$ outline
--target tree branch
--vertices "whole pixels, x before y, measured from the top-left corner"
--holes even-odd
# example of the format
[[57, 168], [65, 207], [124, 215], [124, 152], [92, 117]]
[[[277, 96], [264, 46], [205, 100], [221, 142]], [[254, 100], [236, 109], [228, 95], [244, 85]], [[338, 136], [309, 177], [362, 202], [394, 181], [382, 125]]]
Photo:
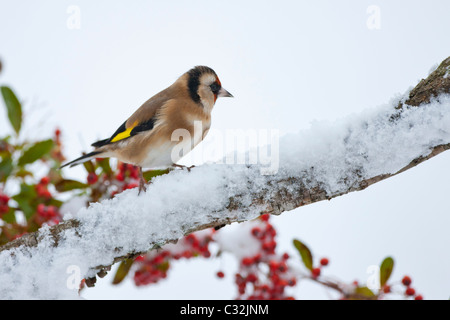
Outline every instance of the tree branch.
[[[177, 170], [153, 180], [145, 195], [137, 197], [137, 190], [129, 190], [109, 200], [91, 206], [77, 215], [76, 219], [67, 220], [55, 226], [43, 228], [37, 232], [25, 235], [0, 247], [0, 298], [26, 297], [35, 295], [48, 298], [76, 297], [76, 293], [65, 288], [63, 281], [67, 280], [66, 265], [78, 265], [81, 278], [88, 278], [87, 284], [93, 285], [95, 274], [103, 276], [113, 263], [142, 254], [170, 242], [175, 242], [184, 235], [200, 230], [252, 219], [263, 213], [277, 214], [322, 200], [328, 200], [355, 191], [363, 190], [373, 184], [403, 172], [433, 157], [450, 148], [450, 138], [445, 129], [446, 114], [437, 114], [419, 125], [437, 126], [436, 132], [443, 132], [444, 138], [428, 137], [409, 137], [410, 132], [405, 127], [416, 127], [417, 110], [432, 109], [428, 104], [433, 103], [446, 110], [447, 101], [439, 105], [445, 94], [450, 93], [450, 57], [442, 62], [438, 68], [419, 84], [385, 116], [374, 115], [376, 121], [369, 120], [356, 127], [345, 128], [348, 132], [338, 141], [342, 146], [341, 153], [335, 156], [322, 152], [316, 162], [298, 167], [281, 165], [279, 172], [273, 175], [260, 175], [260, 166], [206, 165], [194, 168], [190, 173]], [[365, 134], [369, 136], [379, 125], [381, 133], [394, 136], [397, 130], [401, 133], [397, 140], [405, 144], [417, 144], [417, 139], [424, 139], [417, 147], [411, 148], [416, 153], [405, 155], [403, 151], [395, 149], [397, 145], [389, 146], [380, 145], [386, 158], [380, 166], [372, 162], [369, 140], [356, 140]], [[46, 266], [47, 274], [42, 274], [42, 266]], [[51, 287], [42, 284], [51, 282]]]

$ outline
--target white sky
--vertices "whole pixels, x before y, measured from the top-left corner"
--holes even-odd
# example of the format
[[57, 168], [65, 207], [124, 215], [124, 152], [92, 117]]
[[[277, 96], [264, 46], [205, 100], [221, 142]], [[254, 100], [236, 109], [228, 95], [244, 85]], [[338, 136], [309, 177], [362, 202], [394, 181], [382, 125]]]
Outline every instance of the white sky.
[[[3, 63], [0, 84], [10, 85], [24, 103], [26, 120], [24, 138], [47, 138], [57, 125], [62, 128], [66, 155], [73, 158], [88, 150], [91, 142], [109, 136], [145, 100], [167, 86], [188, 69], [199, 64], [211, 66], [217, 72], [223, 85], [236, 98], [219, 100], [213, 113], [213, 129], [277, 129], [283, 134], [306, 129], [313, 120], [331, 120], [385, 103], [426, 76], [431, 67], [450, 55], [448, 1], [355, 1], [197, 1], [0, 1], [0, 58]], [[385, 256], [392, 255], [396, 261], [393, 277], [399, 281], [404, 274], [412, 276], [414, 287], [427, 298], [446, 299], [450, 296], [449, 216], [447, 200], [450, 181], [450, 154], [446, 153], [400, 175], [375, 185], [364, 191], [294, 210], [274, 219], [280, 247], [295, 256], [291, 243], [295, 237], [308, 243], [317, 256], [327, 256], [332, 261], [326, 273], [350, 282], [356, 278], [363, 282], [369, 275], [365, 272], [368, 266], [380, 263]], [[234, 266], [230, 259], [204, 263], [200, 260], [177, 263], [168, 279], [159, 285], [141, 290], [129, 284], [111, 290], [108, 278], [99, 281], [98, 288], [86, 291], [85, 298], [204, 299], [229, 299], [235, 296], [232, 274]], [[299, 298], [328, 298], [327, 292], [320, 287], [299, 284], [294, 295]], [[366, 24], [369, 4], [380, 8], [380, 30], [369, 30]], [[69, 29], [67, 8], [74, 4], [80, 8], [80, 29]], [[5, 111], [0, 111], [0, 135], [9, 132]], [[214, 273], [220, 268], [230, 275], [225, 280], [217, 281]], [[83, 170], [74, 169], [66, 172], [76, 178]]]

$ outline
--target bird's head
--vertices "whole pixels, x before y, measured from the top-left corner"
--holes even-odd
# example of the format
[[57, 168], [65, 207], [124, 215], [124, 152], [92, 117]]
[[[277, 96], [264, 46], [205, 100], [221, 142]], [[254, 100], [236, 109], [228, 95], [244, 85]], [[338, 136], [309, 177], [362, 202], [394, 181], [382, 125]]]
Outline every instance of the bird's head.
[[197, 103], [208, 109], [212, 108], [216, 101], [218, 97], [233, 97], [233, 95], [223, 88], [219, 79], [217, 75], [214, 70], [206, 66], [196, 66], [190, 70], [186, 73], [187, 85], [190, 97]]

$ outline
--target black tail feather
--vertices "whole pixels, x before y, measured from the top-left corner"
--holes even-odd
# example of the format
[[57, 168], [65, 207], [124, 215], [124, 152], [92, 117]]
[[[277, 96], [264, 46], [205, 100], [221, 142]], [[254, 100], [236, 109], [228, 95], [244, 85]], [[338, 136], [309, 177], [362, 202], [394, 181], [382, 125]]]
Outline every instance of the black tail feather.
[[111, 139], [109, 137], [108, 139], [100, 140], [96, 142], [91, 145], [92, 146], [97, 148], [105, 145], [110, 143]]
[[[61, 166], [60, 169], [64, 168], [64, 167], [68, 166], [72, 167], [82, 163], [86, 161], [90, 158], [99, 154], [103, 152], [97, 151], [93, 151], [78, 158]], [[86, 160], [85, 161], [81, 161], [84, 160]]]

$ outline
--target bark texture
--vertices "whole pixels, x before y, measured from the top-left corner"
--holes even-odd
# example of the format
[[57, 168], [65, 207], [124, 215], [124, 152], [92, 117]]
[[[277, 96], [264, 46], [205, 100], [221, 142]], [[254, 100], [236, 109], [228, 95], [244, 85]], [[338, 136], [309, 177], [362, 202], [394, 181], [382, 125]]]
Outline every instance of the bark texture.
[[[285, 211], [291, 210], [308, 204], [341, 196], [350, 192], [363, 190], [373, 184], [403, 172], [449, 149], [450, 144], [435, 145], [427, 156], [419, 155], [407, 165], [394, 173], [375, 176], [357, 181], [344, 190], [331, 194], [327, 193], [320, 185], [308, 189], [303, 182], [305, 178], [301, 176], [279, 179], [275, 174], [269, 182], [267, 188], [267, 193], [263, 192], [250, 195], [253, 200], [251, 206], [244, 207], [238, 196], [229, 199], [228, 205], [225, 209], [229, 211], [239, 210], [243, 211], [248, 210], [252, 207], [265, 208], [261, 213], [280, 214]], [[442, 93], [450, 93], [450, 57], [442, 62], [426, 79], [421, 80], [410, 93], [409, 97], [404, 103], [400, 102], [397, 107], [393, 109], [390, 121], [394, 121], [402, 112], [406, 105], [420, 108], [421, 104], [429, 102], [431, 98], [436, 97]], [[36, 232], [24, 236], [0, 247], [0, 252], [19, 247], [33, 247], [38, 245], [41, 236]], [[239, 220], [234, 216], [230, 215], [219, 219], [215, 218], [208, 222], [192, 227], [192, 224], [183, 229], [185, 234], [212, 227], [219, 227]], [[50, 228], [50, 235], [53, 239], [54, 246], [58, 246], [61, 240], [61, 235], [65, 230], [72, 229], [77, 230], [81, 223], [76, 220], [68, 220]], [[100, 277], [104, 276], [113, 264], [92, 266]], [[125, 255], [116, 256], [113, 263], [145, 253], [146, 252], [130, 252]], [[87, 285], [92, 286], [95, 282], [95, 278], [86, 279]], [[148, 251], [164, 244], [159, 243], [149, 246]], [[176, 239], [166, 239], [166, 243], [178, 241]], [[78, 235], [83, 238], [83, 233]]]

